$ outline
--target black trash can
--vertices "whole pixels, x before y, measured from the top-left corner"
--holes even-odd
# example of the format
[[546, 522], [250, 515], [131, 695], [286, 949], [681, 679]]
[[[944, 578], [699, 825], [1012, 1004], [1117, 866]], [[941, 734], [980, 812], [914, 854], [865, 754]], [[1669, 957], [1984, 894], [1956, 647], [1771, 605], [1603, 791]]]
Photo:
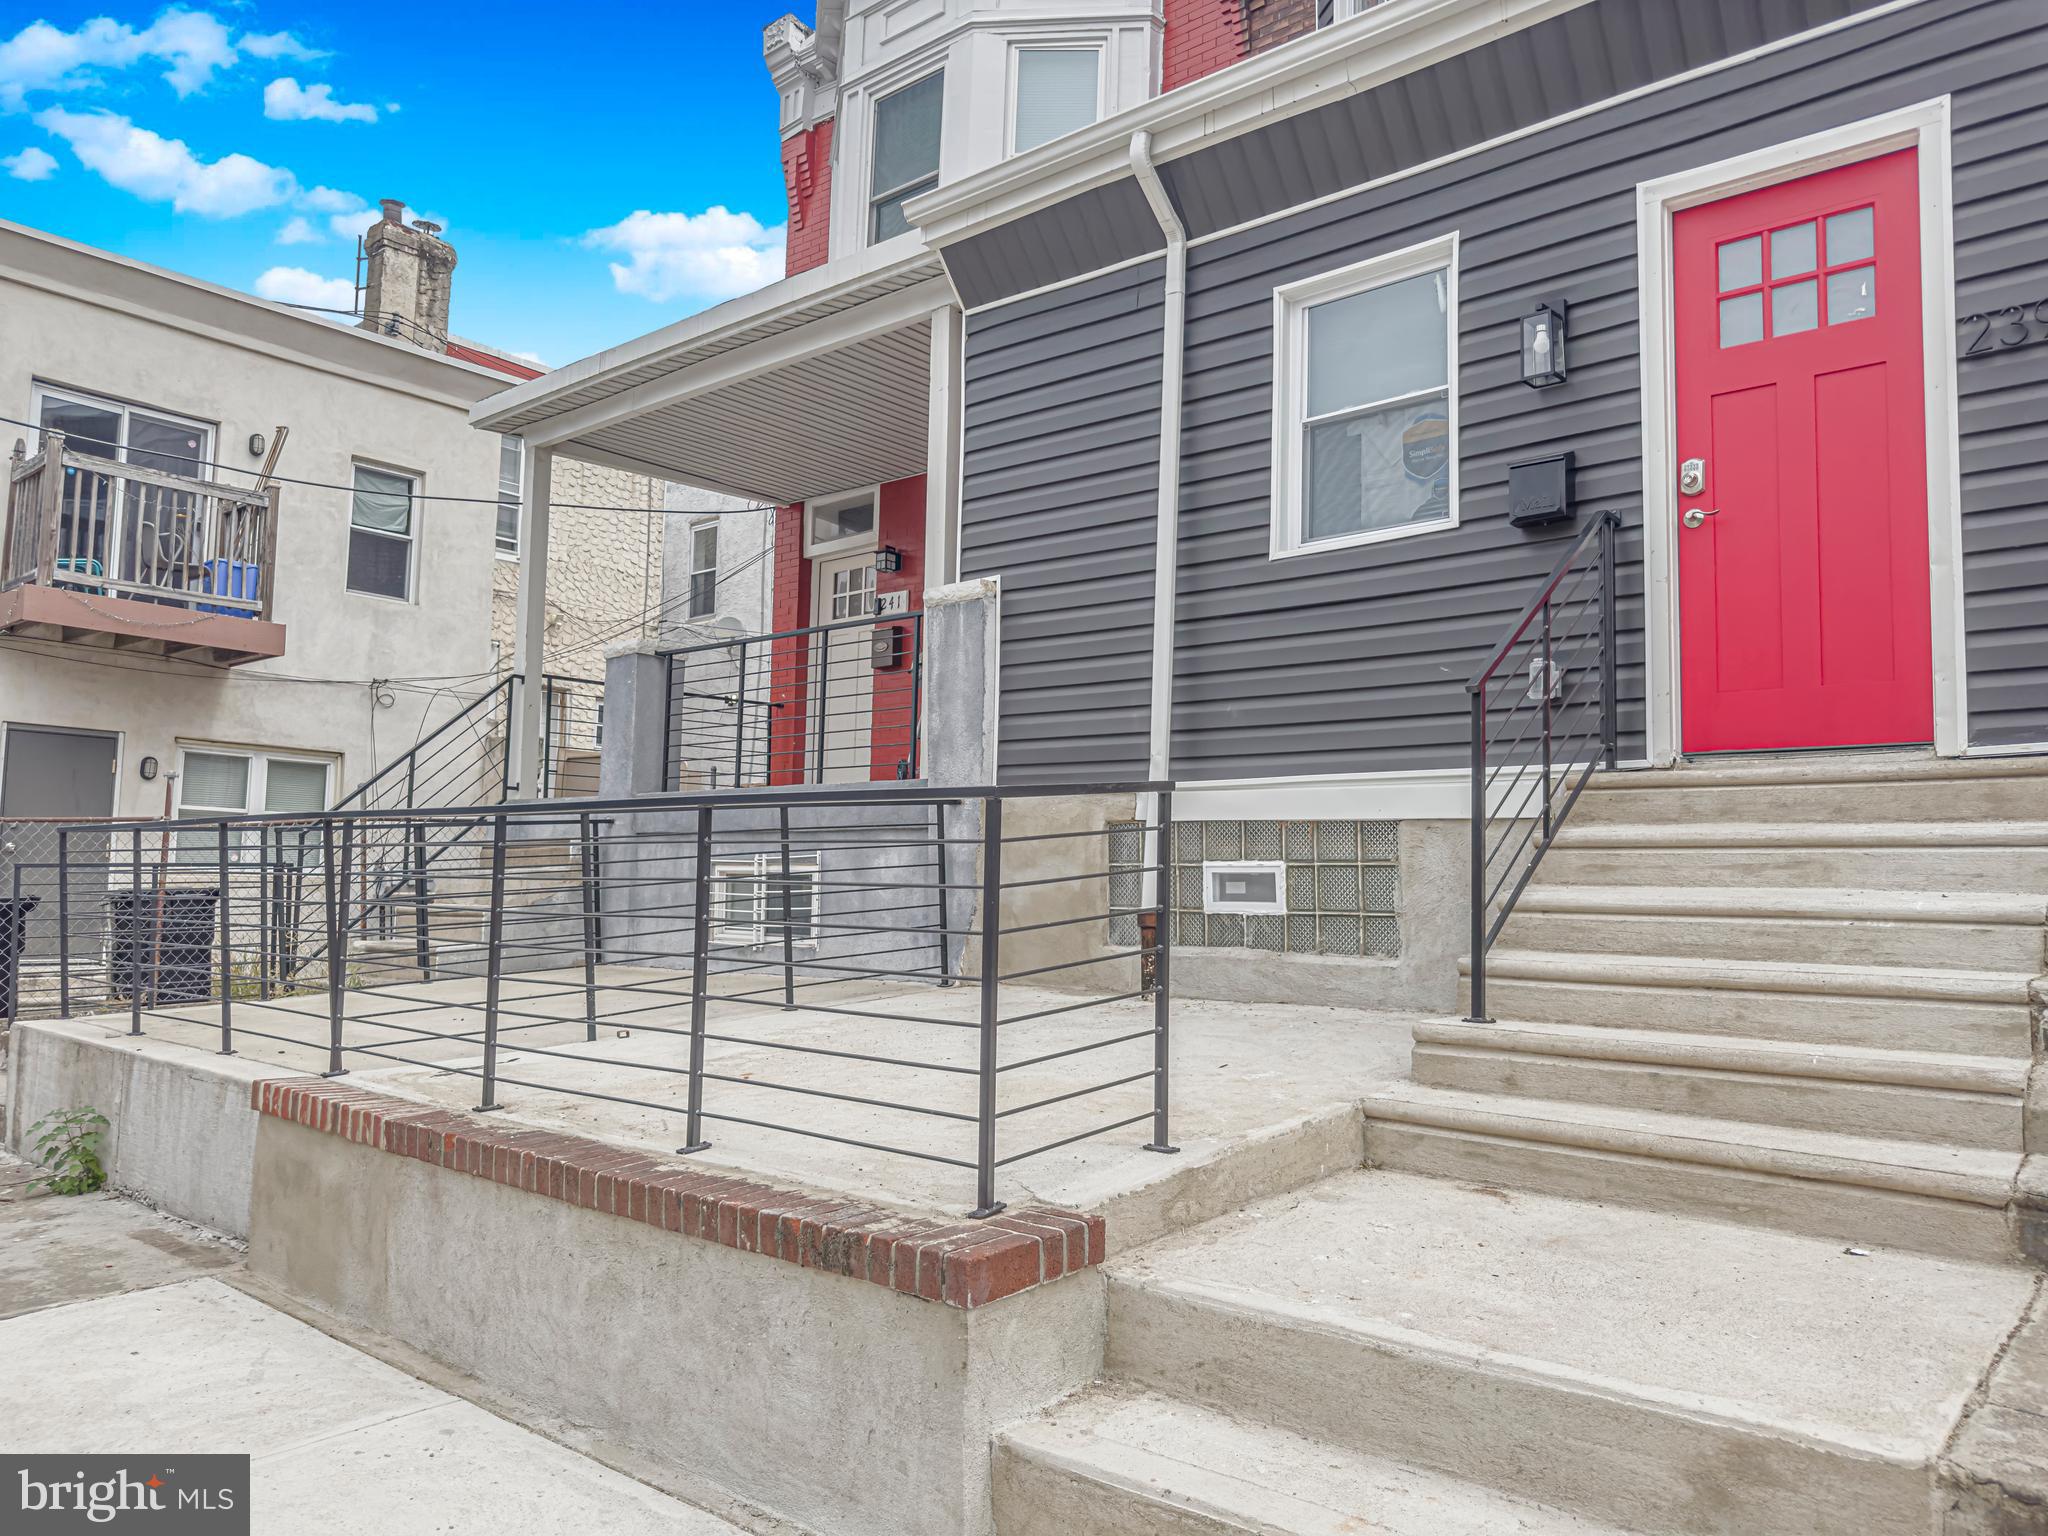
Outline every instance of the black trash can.
[[28, 918], [41, 903], [41, 897], [30, 896], [19, 898], [0, 898], [0, 1023], [11, 1020], [15, 1015], [18, 966], [25, 944]]
[[113, 997], [126, 1000], [132, 996], [139, 969], [143, 1006], [206, 1002], [211, 998], [215, 955], [218, 887], [180, 887], [108, 892], [107, 904], [111, 925], [109, 989]]

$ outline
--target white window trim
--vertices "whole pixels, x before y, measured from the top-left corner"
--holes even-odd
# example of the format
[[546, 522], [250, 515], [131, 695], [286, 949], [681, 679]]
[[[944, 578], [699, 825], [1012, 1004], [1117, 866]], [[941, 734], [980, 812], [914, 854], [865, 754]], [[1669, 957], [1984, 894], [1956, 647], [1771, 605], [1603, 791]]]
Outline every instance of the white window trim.
[[[29, 419], [38, 424], [34, 429], [37, 452], [41, 450], [43, 433], [40, 425], [44, 401], [51, 399], [115, 413], [121, 418], [119, 455], [124, 456], [129, 452], [130, 415], [138, 411], [195, 431], [201, 436], [200, 457], [204, 463], [187, 466], [183, 472], [190, 478], [209, 481], [217, 478], [212, 466], [212, 456], [216, 449], [217, 425], [152, 405], [36, 380], [32, 382]], [[76, 451], [97, 454], [103, 457], [115, 456], [99, 452], [102, 445], [80, 446]]]
[[[1227, 915], [1285, 915], [1288, 910], [1288, 865], [1285, 861], [1230, 860], [1226, 861], [1204, 861], [1202, 865], [1203, 908], [1204, 914]], [[1215, 897], [1215, 876], [1232, 872], [1273, 876], [1276, 895], [1272, 902], [1250, 900], [1236, 901]]]
[[[712, 942], [720, 947], [753, 947], [782, 942], [778, 925], [769, 922], [768, 880], [782, 878], [782, 855], [778, 852], [714, 860], [712, 867], [713, 901]], [[793, 882], [807, 878], [811, 883], [811, 935], [794, 939], [792, 947], [816, 951], [821, 865], [816, 856], [789, 859], [789, 874]], [[726, 889], [728, 881], [761, 881], [756, 923], [731, 921], [731, 898]]]
[[1639, 185], [1637, 217], [1641, 381], [1647, 756], [1654, 766], [1677, 762], [1683, 739], [1677, 561], [1675, 350], [1672, 343], [1672, 220], [1685, 209], [1912, 146], [1918, 154], [1921, 283], [1935, 752], [1942, 757], [1968, 754], [1968, 707], [1964, 616], [1950, 99], [1946, 96]]
[[1016, 148], [1017, 119], [1021, 104], [1021, 56], [1027, 52], [1089, 52], [1095, 55], [1096, 87], [1095, 116], [1091, 122], [1069, 131], [1077, 132], [1102, 120], [1109, 110], [1107, 37], [1100, 32], [1076, 37], [1038, 36], [1012, 39], [1008, 48], [1005, 94], [1006, 106], [1003, 130], [1002, 157], [1006, 159], [1029, 151]]
[[[176, 745], [176, 771], [175, 800], [170, 820], [181, 821], [188, 806], [184, 793], [190, 778], [186, 772], [186, 757], [193, 754], [240, 758], [249, 763], [246, 794], [248, 804], [239, 810], [225, 807], [196, 806], [191, 808], [209, 816], [247, 817], [271, 814], [263, 809], [269, 765], [273, 762], [288, 762], [320, 767], [323, 771], [322, 808], [333, 804], [337, 762], [333, 756], [306, 752], [180, 740]], [[231, 847], [230, 858], [245, 859], [254, 846], [255, 831], [246, 829], [242, 832], [239, 849]]]
[[[905, 195], [898, 189], [878, 190], [874, 187], [874, 158], [881, 108], [887, 101], [937, 76], [944, 80], [949, 73], [950, 55], [943, 53], [925, 67], [871, 90], [865, 113], [865, 141], [860, 186], [863, 214], [860, 224], [862, 249], [886, 243], [900, 236], [877, 236], [875, 226], [876, 209], [881, 202]], [[931, 176], [932, 186], [914, 196], [927, 195], [945, 182], [946, 135], [950, 114], [946, 97], [949, 83], [942, 83], [940, 93], [941, 109], [936, 160]], [[906, 233], [918, 234], [914, 223]]]
[[[1272, 471], [1269, 556], [1272, 560], [1325, 553], [1457, 528], [1460, 498], [1459, 232], [1446, 235], [1274, 289], [1274, 380], [1272, 418]], [[1444, 518], [1311, 541], [1302, 540], [1304, 480], [1303, 410], [1307, 399], [1307, 313], [1312, 307], [1439, 269], [1446, 275], [1448, 513]]]
[[[805, 502], [803, 510], [803, 547], [806, 558], [847, 554], [878, 548], [881, 515], [880, 500], [880, 484], [869, 487], [815, 498]], [[813, 513], [818, 510], [831, 510], [864, 500], [871, 502], [874, 509], [874, 525], [869, 533], [821, 543], [812, 540]]]
[[[687, 531], [686, 590], [684, 596], [685, 617], [694, 620], [714, 617], [718, 608], [717, 584], [720, 552], [717, 547], [718, 520], [714, 518], [690, 523]], [[708, 569], [713, 581], [708, 605], [700, 611], [695, 600], [697, 578], [701, 573], [697, 564], [697, 541], [706, 530], [714, 534], [713, 559]], [[804, 517], [808, 525], [809, 510], [807, 505]]]
[[[512, 536], [512, 546], [508, 549], [498, 535], [494, 523], [493, 546], [495, 558], [508, 563], [518, 563], [520, 556], [519, 540], [520, 518], [515, 515]], [[514, 506], [515, 513], [524, 502], [524, 479], [526, 459], [523, 449], [523, 438], [518, 434], [500, 434], [504, 438], [522, 445], [514, 458], [519, 466], [519, 483]], [[499, 479], [499, 494], [501, 501], [505, 494], [501, 458], [501, 471]]]
[[[424, 478], [419, 472], [372, 460], [359, 458], [351, 460], [350, 498], [344, 527], [345, 539], [342, 551], [342, 568], [344, 591], [348, 597], [411, 606], [418, 599], [419, 527]], [[354, 521], [355, 470], [365, 468], [406, 479], [411, 485], [411, 507], [408, 532], [402, 536], [371, 529], [361, 530], [377, 538], [403, 538], [407, 545], [406, 593], [401, 597], [359, 590], [349, 585], [349, 550], [347, 539], [358, 528]]]

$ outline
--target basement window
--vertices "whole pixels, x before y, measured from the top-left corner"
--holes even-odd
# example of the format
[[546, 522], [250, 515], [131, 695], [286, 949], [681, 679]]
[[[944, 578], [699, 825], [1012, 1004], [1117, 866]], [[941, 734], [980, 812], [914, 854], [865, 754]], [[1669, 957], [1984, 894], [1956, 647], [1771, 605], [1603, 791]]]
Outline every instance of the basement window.
[[1203, 912], [1242, 915], [1285, 914], [1287, 867], [1284, 862], [1205, 862], [1203, 866]]
[[816, 948], [820, 866], [815, 857], [791, 860], [786, 881], [779, 852], [714, 862], [712, 876], [712, 943], [718, 947], [755, 947], [783, 942], [786, 932], [794, 944]]

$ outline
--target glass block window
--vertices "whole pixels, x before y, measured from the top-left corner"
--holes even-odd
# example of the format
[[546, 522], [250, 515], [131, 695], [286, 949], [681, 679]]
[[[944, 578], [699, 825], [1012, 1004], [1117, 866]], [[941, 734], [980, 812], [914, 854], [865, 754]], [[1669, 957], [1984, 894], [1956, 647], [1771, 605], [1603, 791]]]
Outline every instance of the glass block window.
[[[1399, 954], [1397, 827], [1392, 822], [1314, 821], [1180, 821], [1173, 828], [1173, 942], [1179, 945], [1237, 948], [1271, 952], [1385, 958]], [[1283, 860], [1287, 865], [1287, 915], [1214, 914], [1203, 911], [1203, 862]], [[1143, 835], [1137, 822], [1112, 827], [1110, 853], [1112, 908], [1125, 907], [1143, 899]], [[1127, 948], [1138, 943], [1136, 914], [1116, 913], [1111, 916], [1110, 943]]]

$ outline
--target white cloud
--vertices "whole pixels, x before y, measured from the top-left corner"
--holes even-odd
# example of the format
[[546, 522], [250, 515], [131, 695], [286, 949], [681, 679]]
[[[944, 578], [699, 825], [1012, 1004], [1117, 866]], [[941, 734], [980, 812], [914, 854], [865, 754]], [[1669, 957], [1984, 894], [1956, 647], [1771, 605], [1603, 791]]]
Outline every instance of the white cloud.
[[783, 276], [786, 227], [766, 228], [754, 216], [715, 206], [699, 214], [638, 210], [614, 225], [590, 231], [582, 239], [587, 248], [619, 253], [628, 259], [609, 264], [616, 290], [661, 302], [682, 298], [717, 301], [755, 290]]
[[167, 139], [115, 113], [100, 111], [81, 113], [51, 107], [36, 115], [37, 124], [67, 142], [82, 163], [113, 185], [152, 202], [170, 202], [176, 210], [222, 219], [288, 203], [298, 189], [291, 172], [234, 152], [211, 162], [198, 158], [182, 140]]
[[277, 121], [376, 122], [378, 109], [366, 103], [343, 103], [334, 99], [332, 86], [323, 82], [304, 87], [293, 77], [281, 77], [270, 82], [263, 91], [264, 116]]
[[106, 17], [91, 19], [68, 33], [39, 19], [0, 43], [0, 109], [19, 110], [29, 91], [68, 91], [90, 85], [101, 69], [126, 69], [148, 58], [167, 64], [162, 76], [182, 98], [206, 87], [215, 71], [232, 65], [238, 56], [227, 29], [209, 13], [173, 8], [162, 13], [149, 27], [139, 30]]
[[15, 155], [0, 158], [0, 166], [4, 166], [11, 177], [18, 180], [33, 182], [47, 180], [57, 169], [58, 161], [40, 147], [28, 146]]
[[320, 242], [325, 238], [310, 220], [302, 216], [293, 216], [277, 233], [276, 242], [281, 245], [294, 245]]
[[238, 39], [236, 45], [239, 51], [253, 57], [266, 60], [289, 59], [300, 61], [314, 61], [330, 56], [330, 51], [316, 48], [302, 42], [288, 32], [281, 31], [273, 34], [245, 34]]
[[277, 266], [265, 270], [255, 281], [254, 290], [258, 296], [278, 302], [350, 312], [355, 306], [356, 292], [353, 282], [343, 278], [326, 278], [303, 267]]

